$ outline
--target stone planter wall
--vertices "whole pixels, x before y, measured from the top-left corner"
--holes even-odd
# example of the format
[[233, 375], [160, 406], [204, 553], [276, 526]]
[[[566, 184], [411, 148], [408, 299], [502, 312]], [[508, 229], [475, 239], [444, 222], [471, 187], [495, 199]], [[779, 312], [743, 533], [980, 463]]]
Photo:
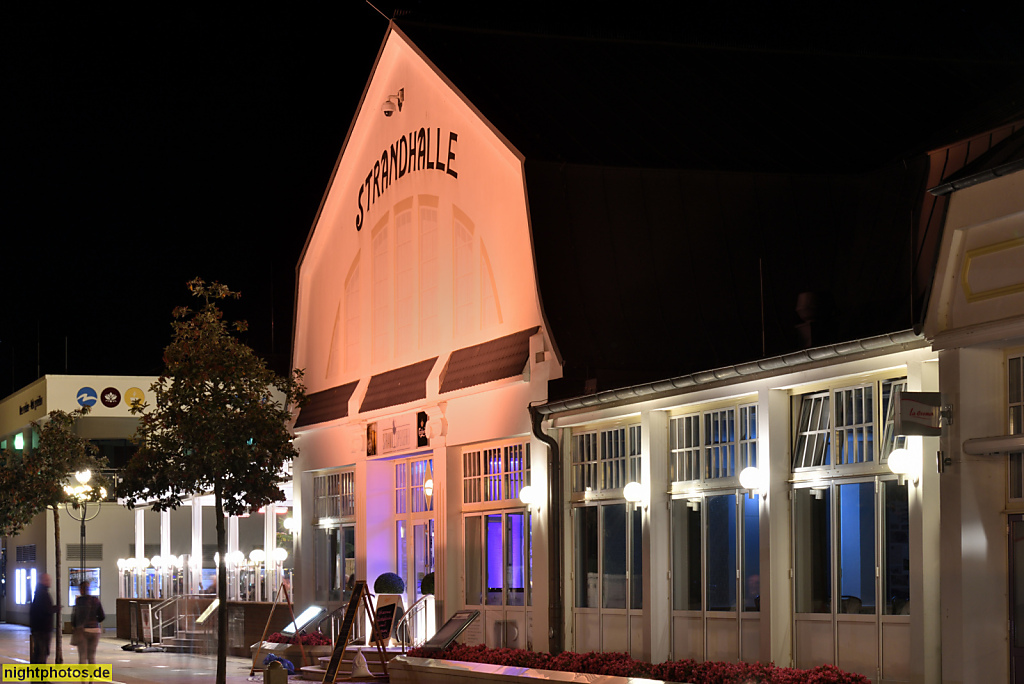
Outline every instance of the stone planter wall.
[[[626, 677], [603, 675], [597, 675], [485, 664], [398, 656], [390, 661], [388, 669], [391, 684], [531, 684], [528, 680], [542, 680], [558, 682], [579, 682], [589, 684], [628, 684], [634, 680]], [[644, 684], [659, 684], [660, 680], [643, 679]]]

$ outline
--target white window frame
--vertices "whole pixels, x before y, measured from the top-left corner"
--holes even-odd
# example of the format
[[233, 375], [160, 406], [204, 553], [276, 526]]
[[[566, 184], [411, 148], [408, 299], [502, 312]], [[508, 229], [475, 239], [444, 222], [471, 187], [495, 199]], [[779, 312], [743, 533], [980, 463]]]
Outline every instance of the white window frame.
[[571, 439], [571, 465], [572, 479], [571, 486], [573, 501], [581, 501], [595, 496], [621, 498], [623, 488], [631, 481], [642, 482], [642, 430], [639, 422], [634, 421], [584, 428], [573, 432]]
[[522, 488], [531, 484], [530, 465], [530, 439], [521, 438], [468, 446], [462, 449], [462, 462], [463, 504], [467, 510], [487, 509], [512, 505], [523, 505], [519, 498]]
[[669, 417], [669, 480], [674, 489], [713, 485], [737, 486], [739, 473], [747, 466], [757, 466], [757, 429], [758, 403], [748, 400], [702, 406]]
[[[789, 467], [796, 480], [890, 472], [886, 467], [889, 451], [901, 447], [905, 438], [894, 435], [894, 393], [907, 388], [906, 374], [896, 372], [851, 382], [841, 380], [824, 387], [819, 386], [812, 389], [796, 389], [792, 392], [791, 413], [791, 440], [792, 456]], [[863, 407], [865, 390], [871, 393], [871, 415], [862, 415], [860, 420], [844, 420], [844, 424], [838, 426], [836, 417], [841, 411], [837, 405], [841, 398], [849, 396], [856, 402], [859, 390]], [[842, 462], [835, 446], [841, 439], [845, 441], [847, 435], [866, 436], [870, 430], [871, 451], [850, 458], [843, 455]], [[828, 407], [827, 422], [805, 420], [804, 408], [805, 402], [815, 402], [819, 408], [827, 401]], [[884, 407], [884, 391], [888, 383], [890, 391], [888, 406]], [[827, 464], [823, 462], [826, 449], [829, 455]], [[812, 416], [820, 415], [815, 411]]]

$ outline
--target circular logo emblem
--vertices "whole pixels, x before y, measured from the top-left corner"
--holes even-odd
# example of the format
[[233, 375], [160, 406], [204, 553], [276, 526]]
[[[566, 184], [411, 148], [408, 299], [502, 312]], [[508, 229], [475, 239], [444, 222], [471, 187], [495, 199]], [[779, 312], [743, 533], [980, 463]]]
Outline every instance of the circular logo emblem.
[[115, 387], [108, 387], [102, 391], [100, 398], [104, 406], [111, 408], [117, 407], [121, 400], [121, 394]]
[[77, 400], [80, 406], [91, 407], [96, 403], [98, 397], [96, 391], [90, 387], [82, 387], [77, 394]]
[[124, 402], [129, 407], [136, 403], [140, 404], [144, 403], [145, 399], [144, 393], [141, 389], [134, 387], [130, 387], [124, 394]]

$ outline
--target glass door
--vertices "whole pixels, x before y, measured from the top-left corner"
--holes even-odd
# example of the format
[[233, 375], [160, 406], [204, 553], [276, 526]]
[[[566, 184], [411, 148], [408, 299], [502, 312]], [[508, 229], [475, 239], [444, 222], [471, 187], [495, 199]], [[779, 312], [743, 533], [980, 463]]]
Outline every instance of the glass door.
[[620, 500], [593, 506], [581, 506], [573, 509], [573, 545], [575, 552], [573, 571], [574, 595], [573, 614], [576, 651], [635, 652], [642, 649], [642, 622], [632, 619], [642, 615], [642, 511]]
[[466, 606], [480, 608], [483, 620], [485, 644], [492, 647], [529, 648], [527, 608], [531, 605], [532, 560], [531, 545], [531, 518], [528, 512], [520, 509], [467, 516], [464, 521], [466, 558]]
[[1015, 684], [1024, 684], [1024, 516], [1018, 514], [1009, 516], [1010, 536], [1009, 562], [1010, 592], [1010, 635], [1011, 681]]

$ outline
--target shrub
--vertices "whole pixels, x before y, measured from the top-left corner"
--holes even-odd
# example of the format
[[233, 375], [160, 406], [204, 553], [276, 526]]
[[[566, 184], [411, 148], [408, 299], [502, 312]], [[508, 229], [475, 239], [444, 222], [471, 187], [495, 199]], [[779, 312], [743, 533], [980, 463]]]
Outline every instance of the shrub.
[[433, 572], [426, 574], [421, 581], [421, 593], [425, 595], [434, 594], [435, 584], [435, 577]]
[[808, 670], [778, 667], [771, 663], [730, 663], [710, 661], [699, 663], [690, 659], [653, 664], [632, 659], [627, 653], [581, 653], [565, 652], [555, 655], [519, 649], [489, 648], [483, 645], [470, 646], [454, 643], [442, 652], [426, 652], [420, 648], [410, 649], [408, 656], [421, 657], [591, 674], [646, 678], [694, 684], [869, 684], [870, 680], [862, 675], [845, 672], [831, 665], [824, 665]]
[[405, 582], [400, 576], [392, 572], [386, 572], [377, 577], [375, 581], [373, 590], [375, 594], [402, 594], [405, 590]]

